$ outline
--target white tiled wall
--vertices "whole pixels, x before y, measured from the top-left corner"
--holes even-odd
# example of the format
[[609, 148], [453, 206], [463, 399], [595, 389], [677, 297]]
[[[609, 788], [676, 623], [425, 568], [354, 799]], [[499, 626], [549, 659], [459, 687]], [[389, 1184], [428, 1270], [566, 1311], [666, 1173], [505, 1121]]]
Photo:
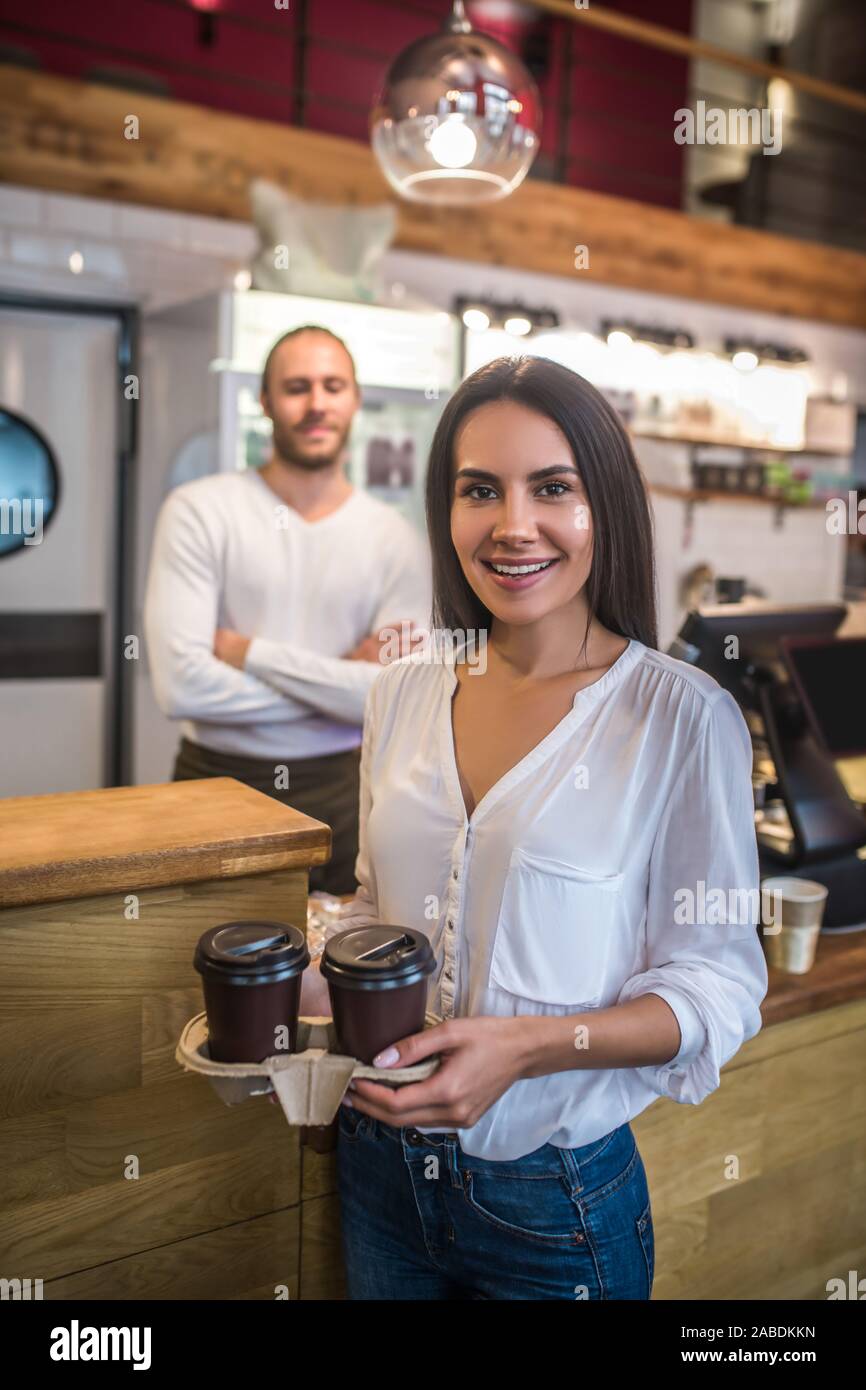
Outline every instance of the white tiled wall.
[[658, 574], [660, 647], [666, 648], [676, 634], [685, 615], [679, 600], [681, 582], [696, 565], [707, 564], [716, 576], [739, 577], [764, 590], [767, 600], [788, 603], [810, 603], [841, 598], [847, 538], [828, 534], [824, 509], [786, 507], [779, 518], [774, 507], [765, 503], [716, 501], [694, 504], [689, 528], [687, 503], [652, 492]]
[[[137, 302], [148, 308], [159, 308], [230, 286], [235, 271], [248, 266], [257, 248], [257, 236], [251, 224], [39, 191], [0, 184], [0, 288], [71, 297], [86, 297]], [[78, 275], [70, 269], [69, 258], [76, 250], [83, 257], [84, 267]]]
[[[391, 249], [386, 258], [386, 280], [398, 282], [406, 299], [450, 308], [458, 295], [505, 301], [516, 298], [534, 306], [555, 305], [564, 324], [596, 332], [604, 316], [687, 326], [703, 345], [717, 344], [734, 334], [796, 346], [807, 352], [812, 389], [817, 393], [828, 390], [836, 379], [844, 376], [851, 400], [866, 406], [866, 336], [862, 331], [698, 301], [688, 301], [585, 281], [564, 266], [562, 278]], [[679, 500], [655, 498], [661, 645], [668, 646], [681, 622], [678, 594], [682, 576], [703, 561], [718, 575], [743, 577], [765, 590], [769, 599], [783, 602], [837, 600], [842, 594], [846, 538], [827, 536], [824, 511], [786, 509], [781, 529], [774, 529], [775, 508], [764, 503], [716, 502], [696, 505], [694, 534], [688, 546], [683, 524], [686, 509]], [[655, 450], [655, 467], [646, 467], [649, 474], [687, 488], [691, 484], [689, 450], [664, 443]], [[650, 465], [651, 442], [642, 439], [637, 450], [643, 464]]]

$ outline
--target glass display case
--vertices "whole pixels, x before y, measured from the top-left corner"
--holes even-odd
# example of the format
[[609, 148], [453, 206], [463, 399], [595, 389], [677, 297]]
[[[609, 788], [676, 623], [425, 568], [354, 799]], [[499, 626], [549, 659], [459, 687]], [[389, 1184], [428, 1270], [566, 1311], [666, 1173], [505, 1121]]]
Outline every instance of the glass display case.
[[259, 397], [262, 364], [272, 343], [284, 332], [306, 323], [323, 325], [345, 341], [354, 358], [363, 402], [352, 426], [347, 472], [352, 482], [392, 505], [424, 531], [424, 482], [429, 449], [442, 406], [456, 383], [458, 364], [458, 335], [455, 317], [440, 311], [421, 312], [253, 291], [223, 296], [220, 329], [221, 354], [210, 366], [220, 377], [220, 470], [260, 467], [267, 459], [272, 426], [262, 410]]

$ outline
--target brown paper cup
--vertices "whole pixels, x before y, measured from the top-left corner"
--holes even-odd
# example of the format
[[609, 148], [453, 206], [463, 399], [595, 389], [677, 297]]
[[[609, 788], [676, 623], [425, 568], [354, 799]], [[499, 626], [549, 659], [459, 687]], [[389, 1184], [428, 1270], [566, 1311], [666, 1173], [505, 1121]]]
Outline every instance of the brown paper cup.
[[790, 877], [766, 878], [762, 883], [762, 932], [767, 960], [769, 964], [790, 973], [807, 973], [814, 963], [828, 892], [825, 886], [814, 881]]

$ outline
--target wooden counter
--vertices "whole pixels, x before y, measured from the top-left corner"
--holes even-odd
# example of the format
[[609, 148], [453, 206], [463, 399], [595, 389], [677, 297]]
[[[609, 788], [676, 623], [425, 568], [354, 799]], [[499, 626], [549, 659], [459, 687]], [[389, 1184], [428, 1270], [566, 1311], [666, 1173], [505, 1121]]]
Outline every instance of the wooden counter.
[[815, 961], [810, 971], [800, 976], [769, 967], [768, 993], [762, 1005], [762, 1016], [764, 1027], [820, 1011], [841, 1004], [866, 999], [866, 931], [825, 933], [820, 936]]
[[271, 919], [306, 927], [308, 869], [330, 858], [330, 828], [228, 778], [0, 801], [0, 1278], [41, 1278], [46, 1299], [272, 1299], [281, 1284], [292, 1300], [304, 1294], [300, 1233], [305, 1221], [300, 1131], [288, 1127], [280, 1109], [262, 1100], [225, 1107], [204, 1078], [182, 1072], [173, 1055], [183, 1024], [204, 1007], [199, 979], [191, 966], [195, 944], [207, 927], [234, 919]]
[[[179, 1070], [173, 1052], [183, 1023], [204, 1006], [191, 954], [206, 927], [238, 917], [306, 924], [307, 871], [331, 852], [329, 828], [227, 779], [0, 801], [0, 1277], [42, 1278], [46, 1299], [266, 1299], [281, 1285], [291, 1299], [338, 1299], [344, 1294], [334, 1153], [316, 1153], [266, 1100], [225, 1108], [204, 1079]], [[660, 1099], [632, 1123], [651, 1185], [656, 1245], [655, 1299], [824, 1299], [827, 1279], [866, 1266], [866, 933], [822, 936], [814, 969], [802, 978], [771, 969], [762, 1031], [724, 1068], [720, 1088], [696, 1108]]]
[[768, 994], [762, 1006], [763, 1028], [722, 1070], [720, 1087], [698, 1107], [660, 1099], [632, 1123], [646, 1166], [652, 1201], [656, 1244], [655, 1299], [825, 1300], [827, 1281], [866, 1264], [866, 933], [821, 936], [814, 968], [802, 977], [770, 968]]

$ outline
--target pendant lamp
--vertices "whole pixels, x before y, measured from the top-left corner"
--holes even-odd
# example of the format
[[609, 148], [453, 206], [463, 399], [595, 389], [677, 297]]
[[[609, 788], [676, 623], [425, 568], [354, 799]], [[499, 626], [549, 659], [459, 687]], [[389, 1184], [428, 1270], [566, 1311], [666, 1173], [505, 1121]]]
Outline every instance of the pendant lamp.
[[539, 149], [541, 112], [537, 85], [518, 56], [493, 38], [475, 31], [466, 16], [464, 0], [454, 0], [453, 11], [442, 32], [414, 42], [395, 59], [387, 73], [381, 97], [371, 116], [371, 145], [387, 180], [401, 196], [411, 201], [441, 204], [477, 204], [507, 197], [523, 181]]

